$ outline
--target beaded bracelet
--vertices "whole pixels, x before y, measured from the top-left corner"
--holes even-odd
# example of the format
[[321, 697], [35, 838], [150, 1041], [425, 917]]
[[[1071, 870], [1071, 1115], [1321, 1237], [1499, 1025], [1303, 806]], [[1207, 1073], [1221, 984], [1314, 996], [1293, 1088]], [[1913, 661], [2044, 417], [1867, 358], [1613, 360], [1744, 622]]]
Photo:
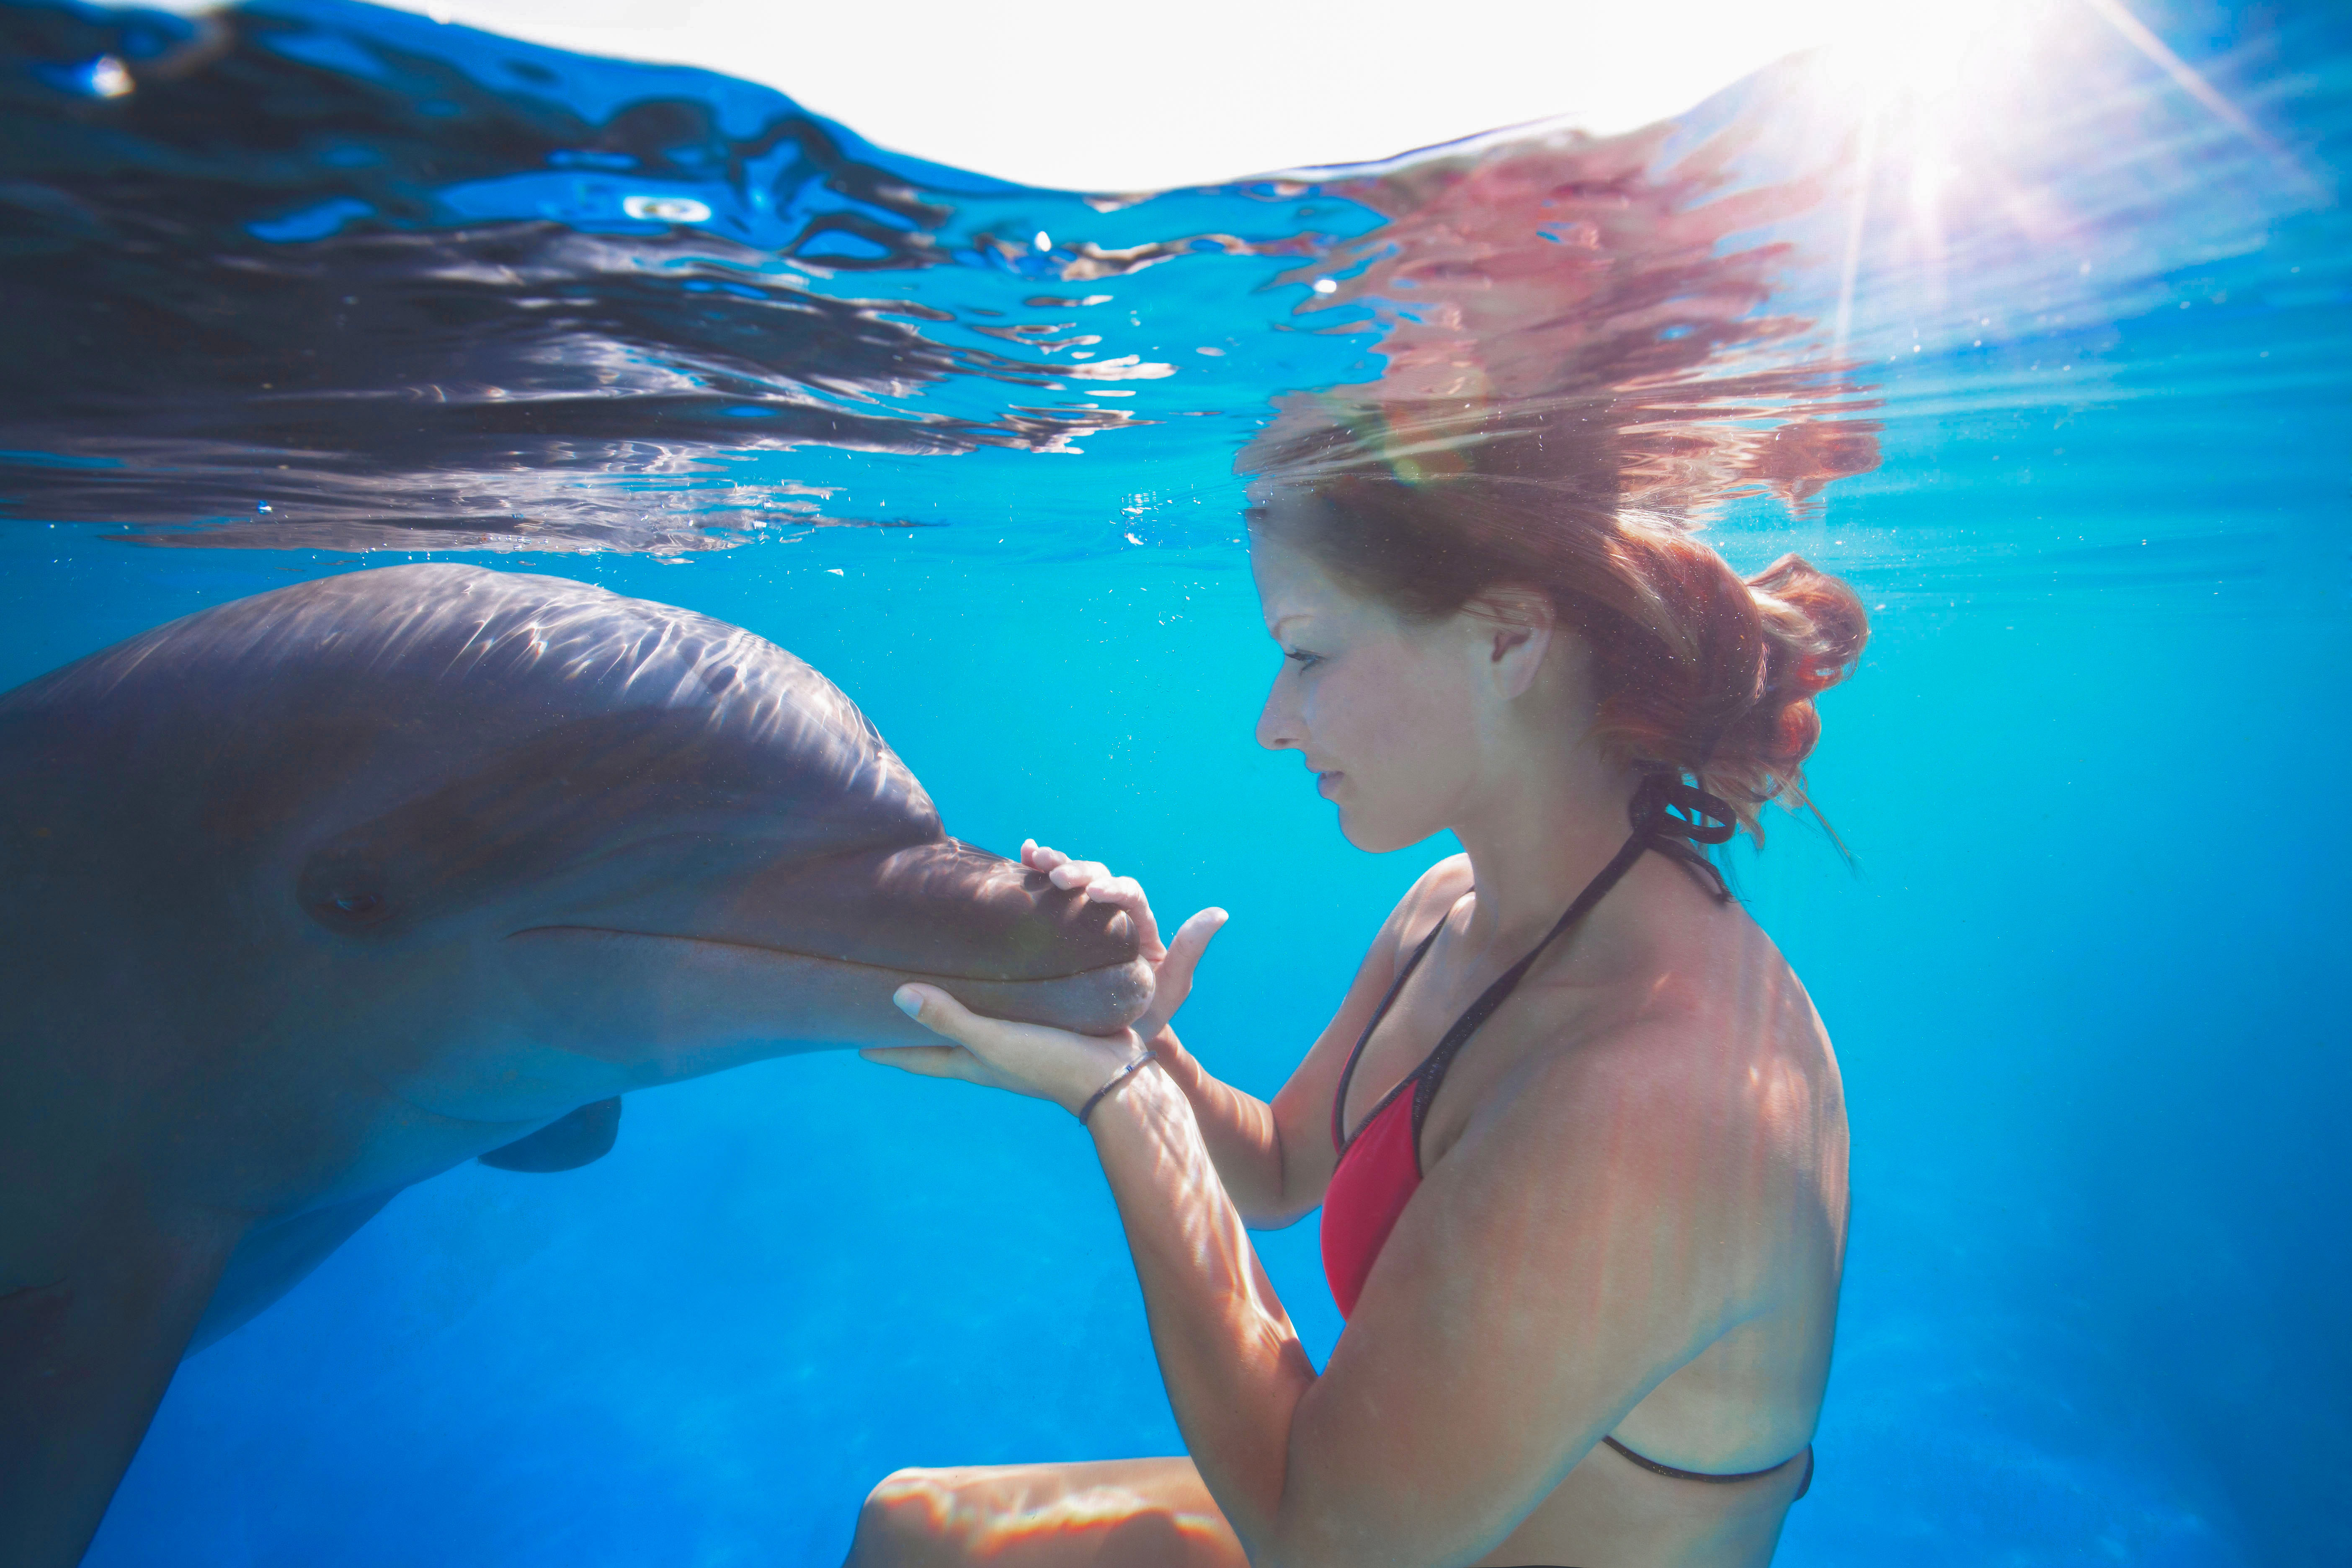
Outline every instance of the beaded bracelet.
[[1091, 1112], [1100, 1101], [1130, 1075], [1148, 1063], [1157, 1059], [1156, 1050], [1148, 1048], [1118, 1069], [1104, 1085], [1094, 1092], [1077, 1111], [1077, 1120], [1084, 1125]]

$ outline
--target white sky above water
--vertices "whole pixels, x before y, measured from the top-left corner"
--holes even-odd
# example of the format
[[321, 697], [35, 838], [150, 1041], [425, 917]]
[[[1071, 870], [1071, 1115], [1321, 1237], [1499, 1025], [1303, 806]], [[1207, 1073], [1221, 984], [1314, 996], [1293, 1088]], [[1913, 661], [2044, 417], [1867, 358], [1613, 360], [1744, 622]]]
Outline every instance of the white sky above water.
[[701, 66], [772, 85], [884, 146], [967, 169], [1049, 186], [1118, 191], [1211, 182], [1286, 168], [1374, 159], [1503, 125], [1567, 115], [1600, 132], [1629, 129], [1680, 110], [1775, 58], [1862, 26], [1878, 33], [1943, 7], [1902, 0], [1175, 0], [1012, 5], [975, 0], [423, 0], [406, 9], [580, 52]]

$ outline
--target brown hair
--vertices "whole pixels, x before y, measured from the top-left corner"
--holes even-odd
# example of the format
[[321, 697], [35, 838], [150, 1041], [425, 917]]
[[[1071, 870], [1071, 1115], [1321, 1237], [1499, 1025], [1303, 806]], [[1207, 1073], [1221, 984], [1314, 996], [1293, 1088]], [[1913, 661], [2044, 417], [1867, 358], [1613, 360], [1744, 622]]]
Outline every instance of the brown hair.
[[1244, 454], [1260, 494], [1270, 485], [1309, 504], [1251, 509], [1253, 525], [1310, 555], [1337, 579], [1417, 620], [1441, 619], [1506, 586], [1535, 587], [1591, 647], [1599, 701], [1598, 738], [1623, 759], [1685, 769], [1732, 805], [1742, 826], [1760, 842], [1759, 806], [1776, 797], [1792, 808], [1810, 805], [1801, 767], [1821, 734], [1814, 697], [1849, 674], [1869, 635], [1864, 608], [1852, 588], [1791, 552], [1746, 580], [1687, 526], [1665, 516], [1620, 507], [1612, 423], [1601, 409], [1586, 418], [1554, 405], [1540, 421], [1499, 429], [1490, 415], [1380, 413], [1372, 437], [1360, 413], [1285, 422]]

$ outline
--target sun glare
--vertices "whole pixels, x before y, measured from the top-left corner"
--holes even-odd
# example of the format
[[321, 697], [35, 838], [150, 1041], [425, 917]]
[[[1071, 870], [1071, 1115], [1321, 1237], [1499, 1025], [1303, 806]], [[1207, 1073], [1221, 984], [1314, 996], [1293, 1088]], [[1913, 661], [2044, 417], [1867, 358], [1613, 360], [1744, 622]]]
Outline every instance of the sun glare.
[[2081, 0], [1979, 0], [1972, 5], [1914, 5], [1841, 0], [1820, 7], [1819, 37], [1833, 78], [1851, 83], [1874, 100], [1908, 100], [1923, 107], [1942, 108], [1965, 100], [1989, 78], [2012, 75], [2030, 68], [2034, 49], [2055, 13]]
[[967, 0], [868, 0], [862, 5], [780, 7], [751, 0], [406, 0], [411, 10], [578, 51], [698, 65], [771, 84], [889, 148], [975, 171], [1067, 189], [1138, 190], [1225, 180], [1256, 173], [1372, 160], [1509, 125], [1562, 118], [1605, 135], [1675, 115], [1780, 57], [1820, 45], [1852, 47], [1881, 83], [1959, 69], [1949, 43], [2010, 29], [2035, 6], [2002, 0], [1952, 6], [1829, 0], [1685, 0], [1643, 7], [1611, 0], [1464, 0], [1434, 15], [1423, 0], [1361, 0], [1341, 10], [1284, 0], [1192, 0], [1181, 14], [1143, 5], [1088, 7], [1045, 35]]

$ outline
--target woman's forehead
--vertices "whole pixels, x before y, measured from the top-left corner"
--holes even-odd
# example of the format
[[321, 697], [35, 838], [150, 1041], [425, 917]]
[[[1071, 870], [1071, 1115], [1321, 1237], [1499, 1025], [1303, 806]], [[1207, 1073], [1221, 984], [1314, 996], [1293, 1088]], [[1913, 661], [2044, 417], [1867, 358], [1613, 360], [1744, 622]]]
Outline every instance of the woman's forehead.
[[1263, 605], [1272, 617], [1279, 604], [1286, 611], [1304, 608], [1327, 597], [1336, 587], [1318, 562], [1282, 539], [1261, 529], [1253, 528], [1249, 539], [1251, 570]]
[[1310, 624], [1328, 627], [1377, 618], [1381, 606], [1339, 581], [1310, 553], [1257, 530], [1251, 531], [1251, 567], [1269, 630], [1289, 634]]

